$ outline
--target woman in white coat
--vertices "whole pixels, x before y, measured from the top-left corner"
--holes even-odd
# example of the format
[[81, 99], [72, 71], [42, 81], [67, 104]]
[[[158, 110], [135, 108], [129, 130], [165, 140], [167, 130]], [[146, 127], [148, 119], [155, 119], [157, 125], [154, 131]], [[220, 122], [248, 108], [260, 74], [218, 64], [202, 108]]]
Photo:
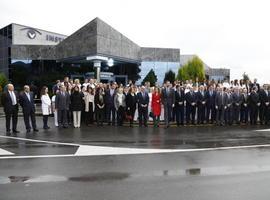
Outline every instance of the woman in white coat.
[[44, 86], [41, 91], [41, 100], [42, 106], [41, 104], [43, 119], [43, 128], [45, 129], [49, 129], [50, 127], [48, 125], [48, 118], [51, 113], [51, 100], [48, 94], [48, 87]]

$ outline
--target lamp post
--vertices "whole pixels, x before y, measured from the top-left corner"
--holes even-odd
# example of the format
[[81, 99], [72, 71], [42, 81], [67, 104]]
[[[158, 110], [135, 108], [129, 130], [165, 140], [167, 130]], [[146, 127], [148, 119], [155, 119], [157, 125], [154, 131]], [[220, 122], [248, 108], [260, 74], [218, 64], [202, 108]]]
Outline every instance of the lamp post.
[[93, 61], [94, 65], [94, 66], [96, 69], [96, 76], [97, 82], [100, 82], [100, 77], [101, 67], [101, 63], [103, 62], [107, 62], [107, 65], [110, 67], [112, 67], [114, 63], [113, 59], [111, 58], [106, 57], [102, 56], [90, 56], [86, 57], [86, 60], [91, 61]]

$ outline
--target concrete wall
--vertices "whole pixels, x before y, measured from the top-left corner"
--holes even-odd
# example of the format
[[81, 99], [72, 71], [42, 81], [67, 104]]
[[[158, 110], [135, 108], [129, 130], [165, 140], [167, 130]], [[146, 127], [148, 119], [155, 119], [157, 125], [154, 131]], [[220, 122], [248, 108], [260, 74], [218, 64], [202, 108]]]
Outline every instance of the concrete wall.
[[140, 53], [140, 59], [143, 61], [151, 61], [168, 62], [180, 62], [180, 49], [162, 48], [152, 48], [142, 47]]
[[96, 54], [97, 52], [97, 25], [96, 21], [93, 20], [71, 35], [58, 45], [56, 47], [56, 55], [57, 59], [62, 59], [67, 58], [84, 56]]
[[115, 57], [119, 57], [125, 59], [136, 60], [140, 60], [139, 55], [140, 51], [140, 47], [122, 34], [120, 33], [109, 25], [99, 19], [97, 19], [97, 52], [98, 54], [111, 55]]
[[12, 45], [11, 50], [11, 58], [14, 59], [26, 59], [39, 60], [43, 59], [44, 60], [54, 60], [56, 59], [55, 52], [55, 46], [34, 45], [33, 45]]

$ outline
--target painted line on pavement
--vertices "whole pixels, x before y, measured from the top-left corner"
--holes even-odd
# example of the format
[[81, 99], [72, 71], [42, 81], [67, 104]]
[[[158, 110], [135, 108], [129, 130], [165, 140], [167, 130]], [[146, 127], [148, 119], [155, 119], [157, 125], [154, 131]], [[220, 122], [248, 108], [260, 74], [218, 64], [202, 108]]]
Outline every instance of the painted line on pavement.
[[39, 142], [51, 144], [64, 145], [75, 146], [79, 147], [76, 152], [75, 154], [52, 155], [42, 155], [20, 156], [8, 156], [0, 157], [0, 161], [2, 159], [12, 159], [35, 158], [49, 158], [74, 157], [97, 156], [122, 155], [128, 155], [151, 154], [174, 153], [189, 152], [199, 152], [208, 151], [227, 150], [244, 149], [253, 148], [257, 148], [270, 147], [270, 144], [255, 145], [241, 146], [221, 147], [209, 148], [187, 149], [147, 149], [137, 148], [115, 147], [98, 146], [88, 145], [83, 145], [72, 143], [67, 143], [48, 141], [23, 138], [14, 137], [6, 136], [0, 136], [0, 138], [5, 138], [26, 141]]
[[270, 129], [258, 129], [260, 130], [256, 130], [254, 131], [262, 132], [266, 132], [270, 131]]
[[40, 140], [34, 139], [23, 138], [10, 136], [4, 136], [0, 135], [0, 138], [12, 139], [15, 140], [28, 141], [32, 142], [45, 143], [60, 145], [73, 146], [80, 146], [80, 144], [70, 143], [66, 143], [51, 141]]
[[0, 156], [5, 155], [14, 155], [14, 153], [10, 152], [0, 148]]

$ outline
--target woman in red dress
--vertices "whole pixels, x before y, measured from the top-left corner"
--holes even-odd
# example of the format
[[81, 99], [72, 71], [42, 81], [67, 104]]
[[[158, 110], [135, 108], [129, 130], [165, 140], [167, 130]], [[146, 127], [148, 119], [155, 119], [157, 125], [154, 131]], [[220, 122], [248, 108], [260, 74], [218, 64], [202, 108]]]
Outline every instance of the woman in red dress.
[[154, 127], [159, 127], [159, 124], [161, 112], [161, 96], [160, 91], [158, 87], [155, 87], [155, 88], [152, 95], [152, 99], [151, 108], [153, 115]]

